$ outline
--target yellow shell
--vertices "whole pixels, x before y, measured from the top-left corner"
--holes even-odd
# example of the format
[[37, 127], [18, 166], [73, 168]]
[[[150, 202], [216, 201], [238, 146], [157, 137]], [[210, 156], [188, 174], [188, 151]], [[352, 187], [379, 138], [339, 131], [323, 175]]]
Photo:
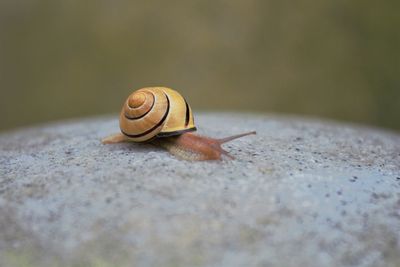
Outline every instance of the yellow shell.
[[176, 135], [186, 132], [196, 130], [194, 123], [193, 115], [190, 107], [186, 101], [177, 91], [164, 87], [149, 87], [140, 89], [132, 93], [125, 102], [120, 115], [120, 126], [121, 132], [131, 140], [137, 142], [142, 142], [147, 141], [155, 137], [160, 137]]

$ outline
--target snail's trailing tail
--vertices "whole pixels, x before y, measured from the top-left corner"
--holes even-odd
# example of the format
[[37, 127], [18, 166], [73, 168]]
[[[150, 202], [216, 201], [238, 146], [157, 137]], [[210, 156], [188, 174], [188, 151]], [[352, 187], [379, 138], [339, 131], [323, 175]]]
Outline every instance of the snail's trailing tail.
[[241, 134], [231, 136], [220, 139], [217, 139], [217, 141], [221, 144], [231, 141], [235, 139], [236, 139], [246, 136], [251, 135], [255, 135], [256, 133], [256, 131], [251, 131], [253, 132], [249, 132]]
[[111, 135], [102, 139], [101, 142], [104, 144], [111, 144], [123, 142], [127, 141], [127, 138], [121, 133], [118, 133]]

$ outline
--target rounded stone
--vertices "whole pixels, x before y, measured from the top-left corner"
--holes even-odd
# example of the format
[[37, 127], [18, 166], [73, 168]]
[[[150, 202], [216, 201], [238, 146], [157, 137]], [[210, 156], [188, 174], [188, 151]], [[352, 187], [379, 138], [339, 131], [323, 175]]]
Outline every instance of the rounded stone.
[[256, 130], [258, 134], [233, 141], [223, 146], [235, 159], [210, 162], [189, 162], [176, 159], [163, 149], [146, 144], [125, 143], [110, 145], [101, 145], [101, 138], [119, 131], [117, 116], [66, 121], [0, 134], [0, 266], [303, 266], [395, 266], [400, 264], [400, 136], [395, 133], [361, 126], [297, 117], [228, 113], [203, 113], [195, 117], [200, 134], [215, 137], [221, 137]]

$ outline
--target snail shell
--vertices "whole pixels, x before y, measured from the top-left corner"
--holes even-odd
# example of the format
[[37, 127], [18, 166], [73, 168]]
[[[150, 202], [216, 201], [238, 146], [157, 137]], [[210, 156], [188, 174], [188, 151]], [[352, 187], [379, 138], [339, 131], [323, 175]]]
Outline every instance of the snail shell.
[[137, 142], [144, 142], [156, 137], [161, 137], [172, 136], [196, 130], [192, 110], [184, 98], [177, 91], [164, 87], [150, 87], [140, 89], [134, 92], [128, 97], [123, 106], [120, 115], [120, 127], [121, 131], [129, 140]]

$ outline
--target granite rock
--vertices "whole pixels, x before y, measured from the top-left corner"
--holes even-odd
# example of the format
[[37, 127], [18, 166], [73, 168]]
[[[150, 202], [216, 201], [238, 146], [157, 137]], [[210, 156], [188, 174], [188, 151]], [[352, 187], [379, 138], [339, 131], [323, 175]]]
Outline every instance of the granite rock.
[[17, 130], [0, 134], [0, 266], [240, 266], [400, 266], [400, 135], [383, 130], [309, 118], [230, 113], [202, 113], [195, 118], [200, 134], [216, 137], [221, 137], [256, 129], [257, 135], [236, 140], [223, 146], [236, 158], [212, 162], [189, 162], [176, 159], [163, 149], [146, 144], [127, 143], [112, 145], [101, 145], [100, 138], [118, 131], [117, 116], [100, 117], [67, 121]]

